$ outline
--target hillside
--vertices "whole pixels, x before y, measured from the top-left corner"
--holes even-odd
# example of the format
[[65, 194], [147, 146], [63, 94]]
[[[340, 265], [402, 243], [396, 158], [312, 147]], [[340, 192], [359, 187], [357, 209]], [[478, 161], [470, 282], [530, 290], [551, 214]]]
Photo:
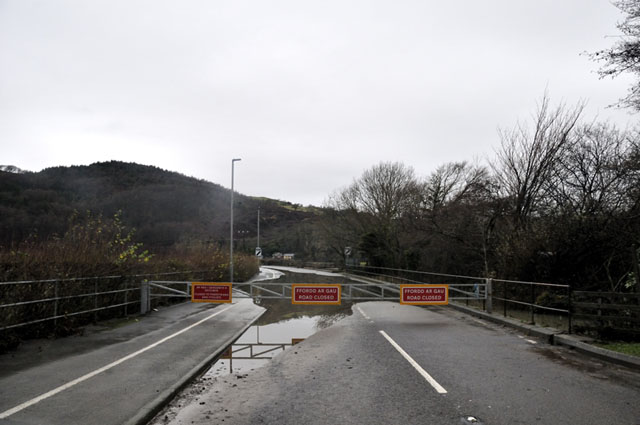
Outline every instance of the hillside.
[[[111, 217], [121, 210], [123, 224], [136, 229], [135, 239], [154, 251], [180, 243], [206, 242], [228, 247], [230, 190], [216, 184], [150, 166], [112, 161], [83, 166], [49, 168], [37, 173], [20, 173], [0, 171], [0, 243], [6, 247], [37, 235], [40, 240], [64, 233], [68, 227], [70, 218], [75, 214]], [[252, 252], [255, 247], [257, 227], [257, 210], [261, 210], [261, 241], [268, 255], [271, 251], [297, 251], [309, 243], [300, 240], [298, 228], [312, 225], [321, 210], [300, 209], [291, 203], [264, 198], [255, 198], [236, 193], [234, 228], [237, 232], [237, 249]]]

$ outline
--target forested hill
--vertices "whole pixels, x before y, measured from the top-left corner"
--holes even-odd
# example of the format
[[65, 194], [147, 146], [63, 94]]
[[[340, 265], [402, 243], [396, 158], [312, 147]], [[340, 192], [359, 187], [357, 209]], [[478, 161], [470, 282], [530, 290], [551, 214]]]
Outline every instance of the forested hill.
[[[30, 237], [44, 239], [65, 233], [74, 214], [111, 217], [120, 210], [122, 223], [136, 229], [135, 239], [151, 249], [159, 249], [181, 242], [189, 243], [195, 241], [212, 242], [221, 246], [229, 243], [229, 220], [230, 190], [219, 185], [155, 167], [112, 161], [83, 166], [49, 168], [37, 173], [15, 173], [0, 171], [0, 243], [6, 246], [18, 243]], [[257, 209], [261, 208], [261, 232], [265, 237], [277, 234], [278, 229], [290, 229], [314, 219], [318, 211], [304, 210], [291, 203], [262, 198], [254, 198], [236, 193], [235, 224], [238, 240], [245, 243], [238, 248], [252, 250], [255, 242], [257, 226]], [[282, 250], [295, 248], [282, 245]]]

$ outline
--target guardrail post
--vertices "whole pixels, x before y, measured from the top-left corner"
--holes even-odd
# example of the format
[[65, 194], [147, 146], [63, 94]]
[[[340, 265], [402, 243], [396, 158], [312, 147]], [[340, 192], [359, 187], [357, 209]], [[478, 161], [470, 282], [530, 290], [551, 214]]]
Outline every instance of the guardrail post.
[[503, 281], [503, 316], [506, 317], [507, 315], [507, 282], [505, 281]]
[[531, 297], [530, 316], [530, 320], [531, 324], [535, 324], [535, 285], [531, 283]]
[[573, 293], [571, 286], [569, 286], [568, 291], [568, 333], [571, 334], [572, 332], [572, 309], [573, 311], [572, 304], [572, 291]]
[[600, 308], [602, 305], [602, 298], [600, 295], [598, 298], [598, 303], [597, 301], [598, 307], [597, 313], [598, 319], [598, 325], [601, 329], [604, 325], [604, 323], [602, 320], [602, 311]]
[[146, 314], [150, 309], [150, 287], [148, 281], [141, 282], [140, 303], [141, 301], [140, 310], [140, 314]]
[[97, 323], [97, 319], [98, 301], [98, 283], [97, 278], [94, 283], [94, 324]]
[[492, 313], [492, 283], [493, 283], [491, 278], [487, 278], [486, 281], [485, 297], [486, 297], [485, 311], [490, 314]]
[[54, 299], [55, 297], [54, 306], [54, 330], [57, 329], [57, 325], [58, 319], [57, 321], [58, 311], [58, 306], [59, 292], [58, 281], [56, 280], [54, 284]]

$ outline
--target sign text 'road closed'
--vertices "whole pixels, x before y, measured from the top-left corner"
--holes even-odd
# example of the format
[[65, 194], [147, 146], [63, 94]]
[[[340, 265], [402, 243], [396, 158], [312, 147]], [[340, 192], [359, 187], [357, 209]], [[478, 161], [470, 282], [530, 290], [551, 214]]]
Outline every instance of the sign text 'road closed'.
[[401, 290], [400, 303], [402, 304], [419, 305], [448, 305], [448, 285], [425, 285], [400, 285]]
[[192, 302], [228, 303], [232, 302], [232, 283], [216, 283], [194, 282], [192, 284]]
[[341, 285], [337, 284], [292, 284], [292, 304], [306, 304], [329, 305], [340, 305], [341, 301]]

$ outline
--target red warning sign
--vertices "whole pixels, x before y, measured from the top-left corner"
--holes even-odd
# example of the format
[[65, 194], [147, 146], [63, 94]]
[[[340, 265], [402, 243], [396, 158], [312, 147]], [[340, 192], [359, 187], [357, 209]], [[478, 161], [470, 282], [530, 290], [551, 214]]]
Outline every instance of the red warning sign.
[[329, 305], [340, 305], [341, 301], [341, 285], [337, 284], [292, 284], [292, 304], [306, 304]]
[[400, 285], [401, 291], [400, 304], [420, 305], [447, 305], [449, 301], [448, 296], [448, 285], [425, 285]]
[[192, 282], [192, 302], [228, 303], [232, 302], [232, 283], [218, 283]]

